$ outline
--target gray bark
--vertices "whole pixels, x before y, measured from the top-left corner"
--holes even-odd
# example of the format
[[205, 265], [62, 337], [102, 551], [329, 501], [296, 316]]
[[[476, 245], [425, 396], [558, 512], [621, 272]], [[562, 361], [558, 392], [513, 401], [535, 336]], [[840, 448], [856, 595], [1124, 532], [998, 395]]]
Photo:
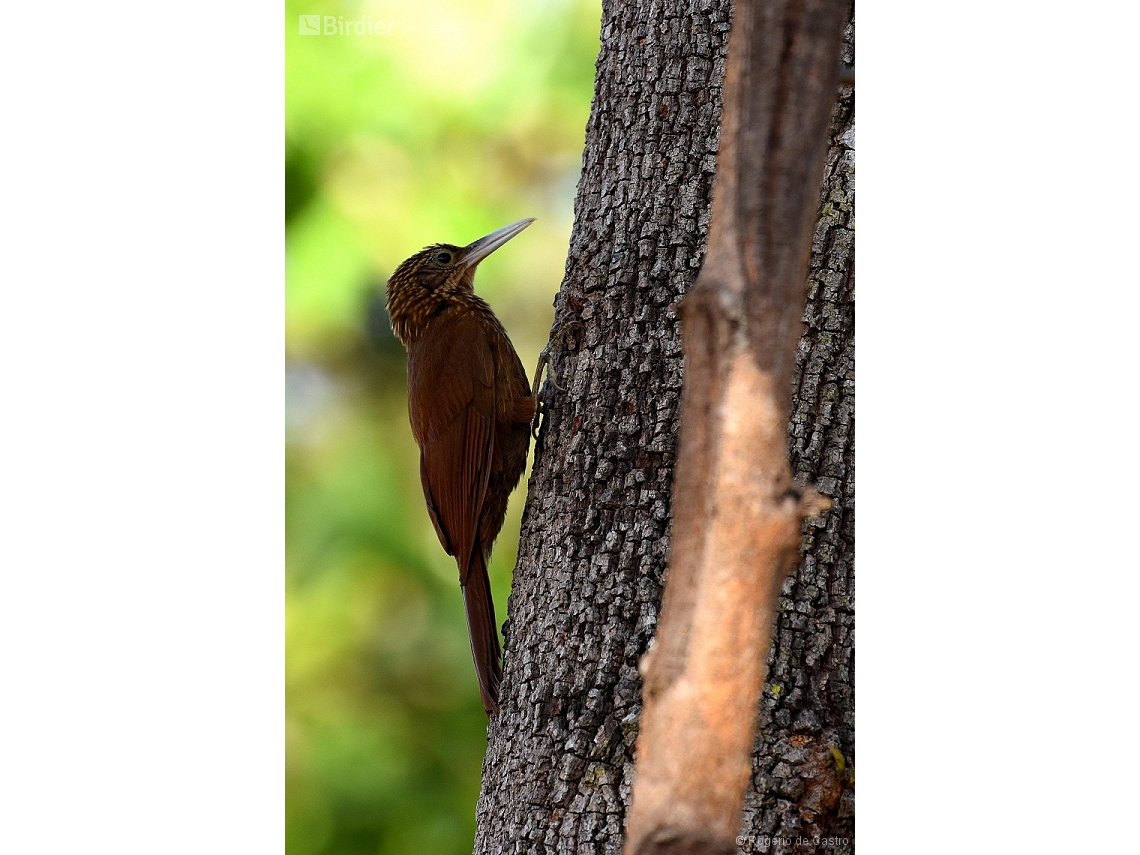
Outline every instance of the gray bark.
[[[832, 509], [805, 524], [801, 564], [785, 583], [768, 663], [768, 675], [760, 706], [759, 733], [753, 758], [753, 788], [747, 793], [742, 827], [743, 853], [854, 852], [854, 311], [854, 89], [843, 87], [830, 129], [831, 139], [821, 196], [821, 211], [813, 243], [803, 332], [798, 350], [789, 438], [792, 468], [798, 482], [812, 484], [832, 501]], [[854, 25], [851, 17], [844, 52], [845, 62], [854, 63]], [[817, 846], [815, 837], [837, 839]]]
[[[546, 414], [530, 481], [508, 614], [500, 714], [489, 724], [475, 853], [619, 853], [641, 706], [638, 666], [656, 627], [669, 544], [670, 498], [681, 389], [681, 337], [676, 305], [696, 279], [707, 239], [730, 3], [723, 1], [606, 3], [603, 8], [602, 41], [566, 275], [555, 304], [553, 367], [560, 390], [548, 381], [542, 393]], [[853, 96], [848, 88], [837, 109], [824, 184], [825, 205], [816, 237], [790, 426], [793, 471], [837, 502], [805, 535], [805, 558], [785, 585], [763, 697], [752, 790], [746, 795], [742, 851], [799, 851], [795, 838], [816, 833], [851, 838], [851, 788], [840, 778], [830, 746], [834, 744], [849, 773], [853, 754], [853, 378], [851, 363], [853, 344]], [[849, 847], [821, 847], [802, 851], [846, 851]]]

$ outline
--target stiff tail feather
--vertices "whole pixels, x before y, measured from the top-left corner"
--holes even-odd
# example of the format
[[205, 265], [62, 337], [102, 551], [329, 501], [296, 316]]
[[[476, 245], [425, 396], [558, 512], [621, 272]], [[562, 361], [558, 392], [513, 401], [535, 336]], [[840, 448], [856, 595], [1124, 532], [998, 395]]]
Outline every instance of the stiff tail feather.
[[485, 559], [480, 548], [476, 544], [468, 575], [468, 584], [462, 587], [472, 653], [478, 679], [482, 703], [488, 715], [498, 711], [499, 688], [502, 676], [499, 641], [493, 601]]

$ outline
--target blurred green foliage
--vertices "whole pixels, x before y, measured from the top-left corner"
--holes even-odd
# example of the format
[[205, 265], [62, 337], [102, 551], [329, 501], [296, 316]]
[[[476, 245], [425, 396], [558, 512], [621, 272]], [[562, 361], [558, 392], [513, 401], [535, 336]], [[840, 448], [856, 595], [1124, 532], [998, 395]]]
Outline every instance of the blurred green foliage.
[[[533, 366], [550, 327], [552, 299], [562, 277], [598, 45], [599, 0], [446, 0], [442, 2], [288, 2], [286, 8], [287, 459], [286, 464], [287, 564], [286, 570], [287, 846], [289, 854], [470, 853], [486, 725], [471, 664], [455, 565], [439, 545], [424, 508], [418, 477], [418, 455], [407, 423], [403, 350], [392, 336], [383, 307], [383, 281], [398, 262], [427, 244], [442, 241], [464, 244], [507, 222], [534, 215], [539, 222], [481, 266], [475, 285], [504, 321], [526, 365]], [[497, 610], [504, 619], [523, 496], [518, 490], [490, 566]], [[299, 14], [391, 22], [390, 35], [299, 36]]]

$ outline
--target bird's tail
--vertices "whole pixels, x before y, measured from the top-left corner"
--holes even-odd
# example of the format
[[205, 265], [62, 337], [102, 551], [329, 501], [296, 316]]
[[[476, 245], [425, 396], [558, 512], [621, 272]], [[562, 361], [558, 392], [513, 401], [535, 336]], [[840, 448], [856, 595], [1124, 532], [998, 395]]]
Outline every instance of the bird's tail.
[[498, 711], [499, 688], [502, 676], [499, 641], [493, 601], [486, 562], [481, 549], [475, 545], [468, 574], [468, 584], [463, 587], [464, 601], [471, 648], [479, 684], [482, 703], [488, 715]]

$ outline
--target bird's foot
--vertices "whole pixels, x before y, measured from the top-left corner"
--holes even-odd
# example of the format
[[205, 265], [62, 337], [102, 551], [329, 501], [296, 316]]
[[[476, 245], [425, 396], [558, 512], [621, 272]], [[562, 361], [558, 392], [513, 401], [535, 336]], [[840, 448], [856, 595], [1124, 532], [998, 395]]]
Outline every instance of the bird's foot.
[[558, 373], [551, 357], [552, 352], [561, 345], [564, 338], [572, 330], [585, 328], [581, 321], [575, 320], [561, 325], [552, 335], [547, 344], [540, 353], [532, 384], [532, 395], [538, 396], [541, 381], [544, 369], [546, 370], [547, 378], [558, 391], [565, 391], [564, 387], [558, 382]]
[[545, 406], [542, 401], [536, 399], [535, 413], [531, 423], [531, 434], [534, 440], [537, 442], [542, 421], [545, 415]]
[[536, 440], [543, 415], [545, 411], [545, 403], [539, 395], [543, 374], [545, 369], [547, 379], [556, 390], [564, 393], [565, 389], [558, 381], [558, 373], [552, 358], [552, 353], [562, 342], [567, 333], [576, 328], [580, 329], [585, 328], [581, 321], [574, 320], [563, 324], [553, 333], [547, 344], [540, 353], [538, 362], [532, 382], [532, 394], [536, 400], [536, 406], [534, 419], [532, 423], [532, 433]]

